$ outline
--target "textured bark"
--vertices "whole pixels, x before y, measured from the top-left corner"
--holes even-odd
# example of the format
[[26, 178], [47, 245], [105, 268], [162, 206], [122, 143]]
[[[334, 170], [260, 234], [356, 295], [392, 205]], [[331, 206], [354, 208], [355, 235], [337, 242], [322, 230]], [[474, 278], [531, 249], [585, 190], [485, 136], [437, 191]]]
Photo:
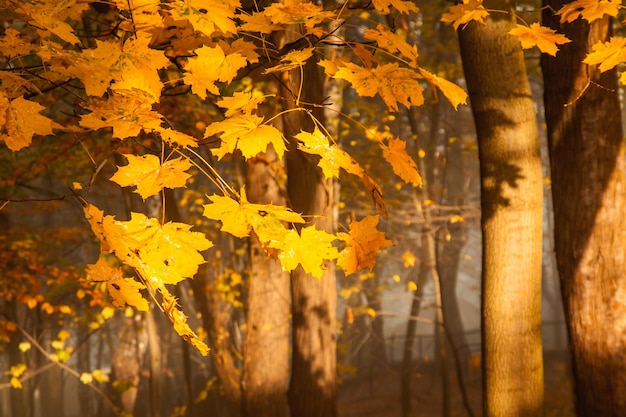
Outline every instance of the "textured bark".
[[[577, 416], [597, 417], [626, 415], [626, 332], [626, 244], [626, 217], [624, 213], [624, 145], [616, 74], [613, 70], [600, 74], [597, 69], [581, 63], [591, 46], [598, 41], [607, 41], [611, 34], [609, 18], [601, 19], [590, 25], [580, 19], [571, 24], [559, 25], [558, 18], [546, 9], [544, 13], [544, 22], [567, 36], [572, 42], [562, 46], [556, 58], [542, 57], [545, 86], [545, 106], [551, 162], [555, 227], [555, 248], [572, 353]], [[557, 10], [568, 1], [544, 1], [544, 5]]]
[[514, 24], [512, 3], [502, 0], [484, 1], [485, 7], [492, 11], [484, 26], [474, 21], [459, 32], [462, 59], [478, 137], [480, 162], [483, 245], [482, 280], [482, 327], [484, 415], [492, 417], [538, 416], [543, 414], [543, 371], [541, 325], [542, 194], [543, 188], [538, 133], [533, 101], [525, 69], [524, 57], [518, 39], [507, 34]]
[[[335, 417], [337, 413], [336, 396], [336, 295], [334, 267], [329, 263], [325, 272], [321, 279], [317, 279], [306, 273], [299, 266], [291, 275], [293, 341], [292, 370], [288, 394], [288, 400], [292, 416], [305, 417]], [[317, 215], [305, 218], [319, 229], [330, 231], [333, 227], [333, 181], [324, 179], [315, 159], [297, 150], [292, 136], [303, 130], [312, 131], [313, 126], [309, 115], [302, 112], [290, 112], [284, 115], [284, 132], [287, 139], [291, 141], [286, 158], [288, 178], [287, 186], [289, 199], [293, 209], [305, 215]], [[322, 74], [315, 62], [309, 61], [304, 68], [304, 83], [300, 99], [302, 103], [322, 103], [324, 90]], [[298, 92], [300, 80], [299, 71], [291, 71], [290, 78], [284, 81], [290, 91], [285, 91], [284, 96], [292, 94], [295, 101]], [[323, 121], [323, 113], [318, 107], [310, 111], [319, 121]]]
[[[244, 338], [244, 352], [242, 382], [243, 394], [243, 415], [249, 417], [285, 417], [289, 415], [287, 396], [289, 369], [289, 325], [290, 303], [290, 274], [282, 271], [280, 263], [266, 254], [256, 236], [254, 234], [249, 241], [250, 264], [246, 292], [246, 330]], [[281, 188], [276, 175], [280, 175], [282, 165], [273, 151], [268, 151], [265, 156], [251, 159], [247, 161], [246, 186], [248, 200], [253, 203], [266, 204], [286, 204], [285, 192]]]

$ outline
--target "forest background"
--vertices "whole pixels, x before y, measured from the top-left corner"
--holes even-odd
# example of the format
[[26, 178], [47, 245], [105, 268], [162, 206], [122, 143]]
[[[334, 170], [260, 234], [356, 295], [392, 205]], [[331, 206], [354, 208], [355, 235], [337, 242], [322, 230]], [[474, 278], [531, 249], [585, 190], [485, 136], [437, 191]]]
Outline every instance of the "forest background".
[[[196, 1], [86, 3], [2, 1], [0, 112], [0, 248], [1, 415], [120, 415], [337, 416], [338, 392], [367, 375], [367, 397], [392, 398], [402, 416], [420, 415], [426, 369], [441, 393], [439, 415], [554, 415], [605, 416], [626, 412], [626, 401], [620, 394], [626, 386], [624, 268], [622, 90], [617, 70], [626, 56], [621, 30], [621, 1], [525, 2], [463, 0], [457, 4], [398, 0], [348, 3]], [[575, 407], [545, 397], [543, 357], [555, 350], [560, 374], [572, 376]], [[452, 403], [452, 385], [459, 387], [459, 404]]]

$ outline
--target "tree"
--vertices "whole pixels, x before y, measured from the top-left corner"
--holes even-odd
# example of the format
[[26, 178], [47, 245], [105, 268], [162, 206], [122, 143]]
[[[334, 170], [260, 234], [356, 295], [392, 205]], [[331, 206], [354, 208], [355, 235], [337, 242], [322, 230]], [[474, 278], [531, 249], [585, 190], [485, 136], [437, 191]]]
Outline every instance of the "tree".
[[499, 0], [484, 2], [486, 9], [492, 10], [484, 25], [472, 21], [458, 32], [464, 71], [478, 138], [481, 180], [481, 194], [483, 243], [482, 284], [482, 333], [484, 414], [490, 416], [537, 416], [543, 413], [543, 368], [541, 334], [541, 287], [542, 203], [543, 188], [538, 133], [532, 97], [526, 74], [523, 52], [518, 40], [508, 34], [514, 23], [513, 2]]
[[621, 301], [626, 283], [626, 261], [623, 254], [626, 249], [626, 220], [623, 214], [625, 197], [622, 186], [625, 180], [624, 145], [616, 69], [602, 63], [599, 67], [587, 64], [589, 54], [602, 50], [598, 45], [608, 47], [620, 38], [612, 38], [612, 21], [609, 15], [598, 15], [553, 13], [565, 7], [572, 12], [577, 4], [567, 1], [544, 1], [543, 21], [545, 25], [564, 34], [572, 41], [564, 46], [555, 57], [544, 55], [541, 61], [545, 87], [544, 100], [549, 143], [555, 228], [555, 248], [572, 354], [572, 369], [575, 380], [576, 411], [578, 416], [613, 416], [626, 414], [626, 400], [622, 394], [626, 388], [626, 362], [622, 353], [626, 347], [622, 337], [623, 305]]

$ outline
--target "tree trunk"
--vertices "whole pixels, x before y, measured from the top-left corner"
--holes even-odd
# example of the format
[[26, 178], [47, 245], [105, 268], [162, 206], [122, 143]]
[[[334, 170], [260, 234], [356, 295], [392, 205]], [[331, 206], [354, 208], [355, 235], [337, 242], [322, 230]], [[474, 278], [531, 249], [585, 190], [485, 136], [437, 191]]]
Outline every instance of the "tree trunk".
[[[266, 254], [257, 238], [254, 234], [249, 241], [250, 267], [247, 281], [246, 316], [246, 329], [244, 337], [244, 352], [242, 382], [243, 392], [243, 415], [247, 417], [287, 417], [289, 413], [287, 402], [287, 393], [289, 373], [289, 324], [290, 302], [290, 277], [288, 272], [283, 272], [280, 263]], [[248, 199], [251, 203], [267, 204], [286, 204], [285, 193], [276, 177], [278, 173], [276, 167], [281, 165], [272, 149], [268, 151], [265, 156], [251, 159], [247, 161], [246, 184]]]
[[[322, 279], [317, 279], [308, 274], [299, 266], [291, 275], [292, 313], [293, 339], [292, 370], [288, 396], [291, 415], [299, 417], [333, 417], [337, 415], [336, 394], [336, 295], [334, 265], [329, 262]], [[331, 231], [333, 227], [333, 187], [332, 180], [325, 180], [320, 169], [316, 164], [315, 159], [300, 152], [293, 141], [293, 135], [305, 130], [312, 131], [313, 126], [309, 115], [302, 112], [290, 112], [284, 115], [284, 132], [291, 145], [286, 157], [288, 179], [287, 186], [290, 203], [294, 211], [304, 214], [318, 229]], [[300, 99], [303, 103], [322, 103], [324, 90], [322, 74], [315, 62], [309, 61], [303, 68], [305, 82]], [[284, 97], [292, 94], [295, 99], [300, 81], [299, 70], [290, 72], [291, 78], [284, 83], [293, 90], [285, 93]], [[319, 122], [323, 121], [323, 112], [317, 107], [310, 110]]]
[[[580, 19], [570, 24], [559, 25], [559, 18], [546, 8], [543, 15], [545, 24], [565, 34], [572, 42], [562, 46], [556, 57], [542, 57], [545, 86], [544, 98], [550, 150], [555, 228], [555, 248], [572, 353], [577, 416], [626, 416], [626, 340], [623, 335], [626, 322], [626, 217], [624, 213], [624, 147], [616, 73], [613, 69], [602, 74], [594, 67], [589, 67], [581, 62], [595, 42], [608, 40], [611, 34], [611, 20], [607, 17], [590, 24]], [[568, 1], [545, 0], [543, 4], [557, 10]]]
[[484, 415], [492, 417], [538, 416], [543, 414], [543, 370], [541, 328], [542, 192], [543, 188], [538, 133], [532, 96], [525, 70], [524, 59], [519, 40], [508, 34], [513, 25], [513, 4], [504, 0], [484, 1], [484, 6], [492, 12], [484, 25], [474, 21], [458, 32], [464, 69], [478, 137], [481, 180], [482, 229], [483, 233], [482, 292], [482, 328]]

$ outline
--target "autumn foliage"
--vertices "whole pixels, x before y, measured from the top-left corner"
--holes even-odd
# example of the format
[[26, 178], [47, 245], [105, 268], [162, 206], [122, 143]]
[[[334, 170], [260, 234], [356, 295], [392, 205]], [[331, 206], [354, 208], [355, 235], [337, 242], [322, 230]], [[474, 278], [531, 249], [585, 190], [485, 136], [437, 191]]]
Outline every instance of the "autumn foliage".
[[[311, 114], [308, 108], [324, 103], [300, 103], [300, 85], [289, 84], [290, 73], [301, 71], [306, 62], [316, 62], [327, 77], [348, 82], [360, 97], [379, 97], [390, 112], [423, 104], [426, 90], [446, 98], [455, 108], [467, 101], [462, 87], [420, 66], [419, 49], [407, 40], [404, 32], [384, 26], [370, 15], [419, 13], [414, 3], [403, 0], [374, 0], [366, 11], [355, 3], [333, 4], [326, 7], [305, 0], [289, 0], [264, 7], [244, 7], [236, 0], [198, 0], [154, 2], [118, 0], [94, 4], [74, 0], [6, 1], [1, 12], [6, 23], [0, 44], [0, 139], [13, 153], [44, 144], [58, 137], [71, 137], [82, 149], [84, 159], [92, 162], [89, 178], [75, 178], [72, 190], [101, 246], [101, 257], [84, 273], [84, 282], [95, 286], [103, 282], [114, 305], [147, 310], [149, 301], [158, 304], [180, 335], [205, 355], [209, 349], [187, 324], [186, 317], [169, 287], [194, 276], [214, 243], [190, 225], [132, 213], [129, 220], [119, 220], [90, 203], [90, 188], [116, 152], [123, 160], [109, 180], [134, 191], [144, 200], [185, 185], [195, 176], [204, 176], [215, 184], [215, 192], [203, 198], [204, 217], [219, 223], [220, 231], [242, 239], [255, 234], [269, 255], [278, 258], [285, 271], [301, 266], [315, 277], [321, 278], [325, 262], [333, 261], [348, 274], [374, 266], [377, 251], [393, 244], [377, 228], [380, 213], [386, 215], [382, 189], [359, 162], [339, 145], [319, 121], [313, 120], [314, 129], [286, 138], [273, 119], [260, 116], [259, 106], [269, 101], [290, 102], [290, 110]], [[207, 147], [218, 161], [237, 154], [245, 159], [254, 158], [271, 147], [281, 159], [287, 151], [287, 141], [295, 141], [299, 150], [315, 157], [325, 178], [336, 178], [345, 174], [356, 176], [373, 200], [372, 214], [339, 227], [336, 234], [310, 227], [294, 228], [306, 220], [286, 206], [249, 203], [245, 190], [230, 186], [211, 161], [197, 153], [200, 147]], [[363, 131], [401, 180], [418, 188], [422, 179], [404, 141], [384, 131]], [[197, 103], [221, 109], [218, 118], [192, 121], [193, 129], [177, 123], [176, 115], [168, 111], [164, 98], [179, 94], [194, 96]], [[524, 48], [536, 47], [552, 56], [568, 38], [538, 24], [521, 22], [510, 34], [518, 37]], [[577, 0], [558, 12], [565, 23], [580, 18], [591, 21], [607, 14], [614, 17], [622, 6], [620, 1]], [[596, 45], [584, 62], [605, 71], [625, 60], [626, 41], [617, 36], [607, 43]], [[464, 0], [451, 7], [441, 20], [458, 28], [473, 20], [482, 21], [490, 14], [480, 0]], [[242, 82], [253, 75], [255, 80], [282, 80], [290, 86], [291, 96], [282, 98], [259, 82]], [[345, 39], [338, 28], [357, 19], [362, 28], [362, 39]], [[277, 44], [278, 35], [297, 31], [303, 35], [293, 43]], [[96, 143], [104, 139], [112, 145], [106, 150]], [[0, 336], [5, 338], [10, 326], [2, 325]], [[59, 92], [67, 93], [59, 103]]]

